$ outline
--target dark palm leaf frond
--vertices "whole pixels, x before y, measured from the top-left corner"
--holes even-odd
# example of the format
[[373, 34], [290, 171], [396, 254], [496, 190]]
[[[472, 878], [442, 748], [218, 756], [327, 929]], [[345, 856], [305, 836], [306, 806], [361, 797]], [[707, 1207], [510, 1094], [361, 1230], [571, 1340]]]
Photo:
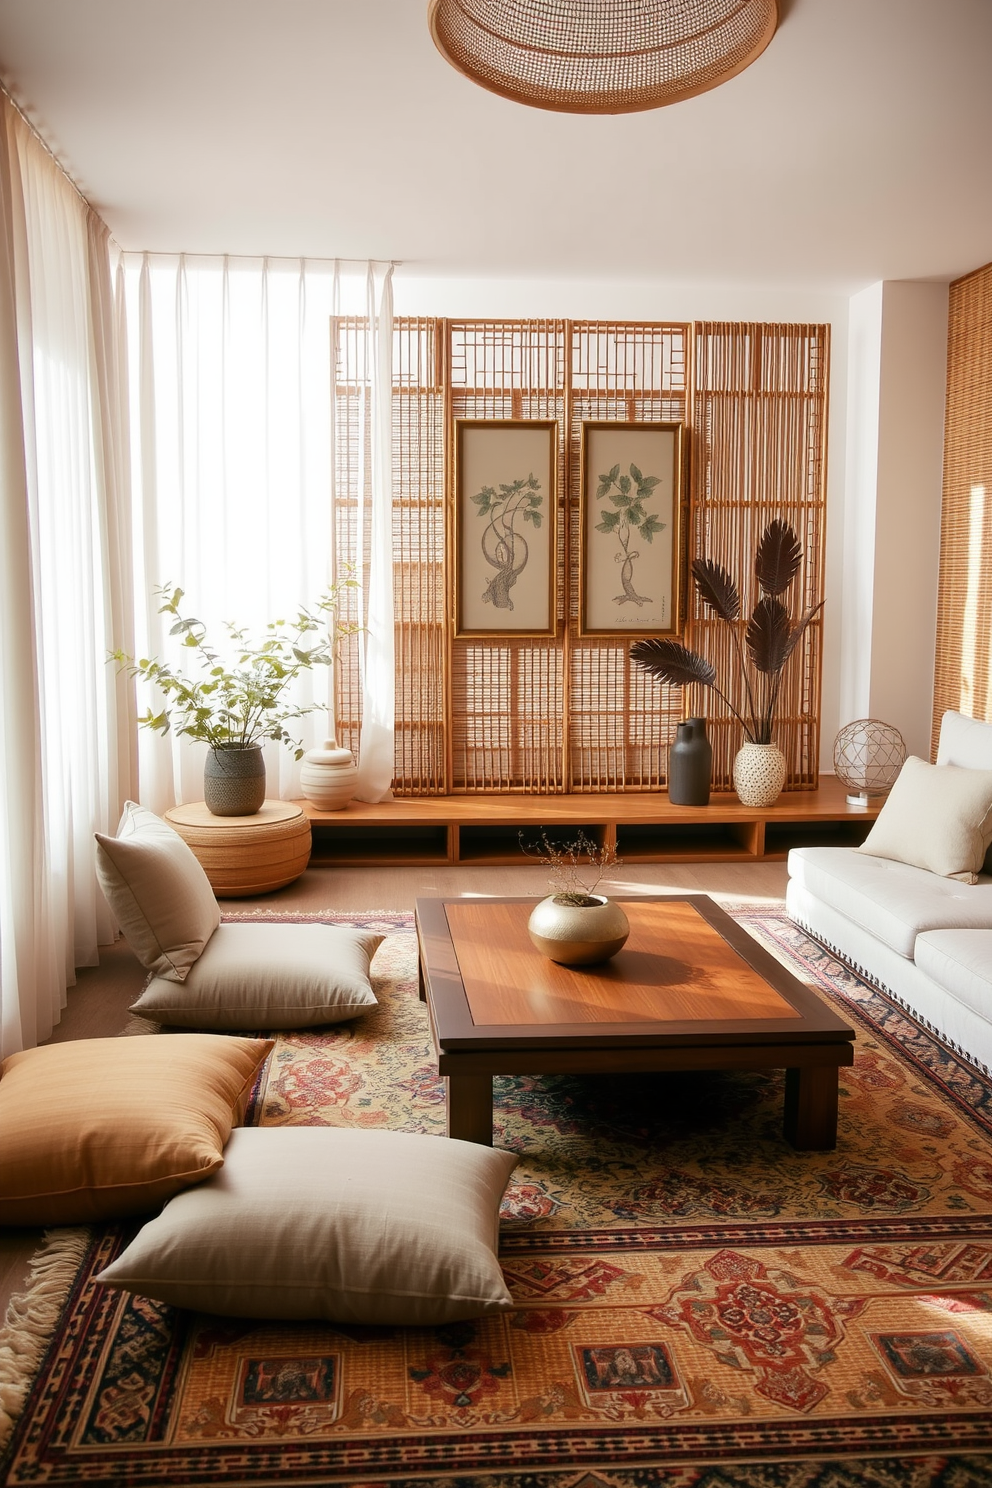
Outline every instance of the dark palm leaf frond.
[[770, 595], [779, 595], [787, 588], [797, 573], [802, 557], [802, 549], [793, 527], [777, 518], [769, 524], [760, 540], [755, 558], [755, 573], [762, 591]]
[[630, 653], [631, 659], [658, 680], [680, 686], [695, 684], [710, 686], [714, 685], [716, 674], [713, 664], [680, 643], [669, 639], [645, 639], [633, 643]]
[[824, 601], [820, 601], [807, 612], [797, 623], [790, 635], [783, 663], [793, 652], [811, 621], [823, 607]]
[[788, 609], [777, 599], [766, 596], [759, 601], [748, 623], [746, 634], [747, 648], [755, 668], [762, 673], [774, 675], [781, 670], [790, 652], [791, 624]]
[[740, 618], [740, 597], [737, 585], [725, 568], [712, 560], [704, 558], [696, 558], [692, 561], [691, 569], [698, 591], [704, 603], [722, 619], [732, 624]]

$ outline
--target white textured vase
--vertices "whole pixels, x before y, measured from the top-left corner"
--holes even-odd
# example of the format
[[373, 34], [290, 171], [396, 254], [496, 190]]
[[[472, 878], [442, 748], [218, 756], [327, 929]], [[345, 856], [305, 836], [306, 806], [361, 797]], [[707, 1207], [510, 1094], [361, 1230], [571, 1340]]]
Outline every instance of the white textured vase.
[[358, 768], [350, 751], [339, 746], [334, 738], [326, 739], [321, 748], [309, 751], [304, 757], [300, 773], [301, 785], [305, 798], [320, 810], [329, 811], [343, 809], [353, 797], [358, 777]]
[[735, 757], [733, 772], [734, 787], [741, 803], [746, 806], [761, 807], [773, 804], [777, 799], [785, 782], [787, 767], [784, 755], [775, 745], [745, 742]]
[[629, 922], [621, 907], [602, 896], [594, 895], [595, 904], [579, 906], [558, 903], [553, 895], [541, 901], [532, 912], [528, 924], [529, 935], [536, 948], [553, 961], [567, 965], [593, 964], [607, 960], [621, 949], [629, 936]]

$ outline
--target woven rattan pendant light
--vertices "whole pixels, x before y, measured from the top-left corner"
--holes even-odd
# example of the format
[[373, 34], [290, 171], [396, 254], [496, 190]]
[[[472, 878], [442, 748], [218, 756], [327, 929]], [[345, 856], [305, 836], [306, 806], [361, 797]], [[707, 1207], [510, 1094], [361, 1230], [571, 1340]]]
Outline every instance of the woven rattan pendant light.
[[429, 0], [429, 20], [435, 44], [452, 65], [483, 87], [524, 104], [570, 113], [622, 113], [659, 107], [713, 88], [747, 67], [765, 48], [777, 28], [777, 0]]

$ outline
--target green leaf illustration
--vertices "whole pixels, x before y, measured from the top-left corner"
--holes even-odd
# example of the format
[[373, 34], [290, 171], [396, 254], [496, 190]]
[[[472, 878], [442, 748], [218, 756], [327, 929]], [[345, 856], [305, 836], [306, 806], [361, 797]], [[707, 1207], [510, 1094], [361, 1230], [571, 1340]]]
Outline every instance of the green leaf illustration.
[[600, 522], [596, 524], [595, 530], [607, 533], [614, 531], [621, 520], [620, 513], [616, 512], [604, 511], [601, 518]]
[[652, 513], [647, 516], [645, 521], [641, 523], [638, 529], [642, 538], [648, 542], [652, 542], [655, 534], [665, 529], [667, 524], [660, 522], [656, 516]]

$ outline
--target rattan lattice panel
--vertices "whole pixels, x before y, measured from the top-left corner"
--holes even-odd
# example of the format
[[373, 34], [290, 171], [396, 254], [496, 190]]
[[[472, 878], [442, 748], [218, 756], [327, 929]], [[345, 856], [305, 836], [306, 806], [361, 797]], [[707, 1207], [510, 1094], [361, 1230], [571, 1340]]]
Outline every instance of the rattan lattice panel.
[[[828, 326], [700, 323], [696, 326], [692, 413], [693, 450], [690, 541], [692, 552], [704, 553], [725, 565], [740, 580], [745, 617], [758, 599], [753, 574], [754, 550], [763, 528], [776, 516], [791, 522], [803, 546], [803, 563], [787, 599], [795, 614], [823, 597], [826, 433], [829, 343]], [[789, 662], [779, 697], [775, 738], [788, 760], [788, 785], [796, 789], [817, 785], [822, 631], [818, 620], [808, 630], [800, 653]], [[728, 694], [738, 708], [743, 702], [731, 637], [723, 623], [707, 617], [693, 594], [687, 621], [687, 642], [715, 662], [719, 679], [736, 678]], [[692, 698], [687, 703], [708, 714], [714, 753], [714, 785], [729, 788], [741, 729], [712, 693]]]
[[582, 637], [577, 632], [580, 575], [581, 429], [584, 421], [685, 422], [687, 417], [687, 359], [689, 327], [678, 325], [597, 322], [571, 324], [569, 454], [569, 561], [567, 574], [569, 627], [568, 692], [569, 788], [578, 792], [656, 790], [666, 782], [667, 748], [683, 715], [681, 690], [659, 685], [631, 664], [627, 638]]
[[933, 747], [936, 751], [940, 717], [949, 708], [979, 719], [992, 720], [992, 263], [950, 285], [948, 358], [941, 538], [938, 593], [933, 726]]
[[[393, 409], [397, 715], [395, 791], [399, 794], [610, 792], [659, 789], [666, 781], [667, 747], [685, 710], [704, 712], [712, 721], [715, 787], [729, 787], [740, 728], [717, 709], [713, 695], [686, 698], [631, 667], [626, 638], [578, 637], [578, 531], [582, 421], [686, 422], [690, 552], [707, 552], [744, 578], [745, 606], [753, 604], [750, 579], [756, 538], [773, 515], [790, 519], [803, 541], [804, 561], [794, 605], [822, 597], [828, 330], [821, 326], [520, 321], [453, 322], [404, 319], [395, 324]], [[558, 635], [554, 640], [450, 638], [445, 482], [454, 418], [553, 419], [559, 422]], [[368, 566], [370, 419], [364, 321], [342, 318], [335, 322], [336, 371], [334, 416], [335, 526], [337, 559]], [[817, 784], [821, 631], [813, 625], [783, 689], [777, 738], [789, 761], [789, 784], [796, 788]], [[336, 689], [340, 739], [353, 750], [358, 746], [362, 698], [356, 641], [342, 646]], [[723, 678], [731, 673], [730, 639], [689, 597], [686, 642], [710, 654]]]
[[[453, 639], [450, 644], [450, 690], [449, 777], [452, 789], [461, 791], [554, 793], [565, 789], [564, 727], [566, 682], [562, 641], [494, 637], [484, 639]], [[557, 566], [560, 589], [554, 600], [560, 637], [565, 609], [561, 591], [565, 534], [563, 493], [566, 489], [566, 442], [562, 436], [566, 413], [567, 325], [557, 320], [451, 322], [448, 327], [449, 426], [456, 418], [557, 420], [559, 427], [557, 485]]]
[[[394, 791], [399, 794], [437, 794], [446, 791], [444, 526], [444, 465], [445, 419], [441, 347], [435, 320], [404, 318], [394, 324], [392, 426], [393, 464], [393, 557], [396, 681], [396, 733]], [[332, 338], [336, 351], [334, 426], [336, 559], [340, 570], [348, 562], [368, 568], [371, 416], [367, 362], [367, 336], [365, 319], [340, 318]], [[361, 679], [357, 638], [340, 646], [336, 693], [339, 741], [347, 748], [358, 749], [361, 714]], [[347, 591], [343, 618], [360, 621], [356, 591]]]

